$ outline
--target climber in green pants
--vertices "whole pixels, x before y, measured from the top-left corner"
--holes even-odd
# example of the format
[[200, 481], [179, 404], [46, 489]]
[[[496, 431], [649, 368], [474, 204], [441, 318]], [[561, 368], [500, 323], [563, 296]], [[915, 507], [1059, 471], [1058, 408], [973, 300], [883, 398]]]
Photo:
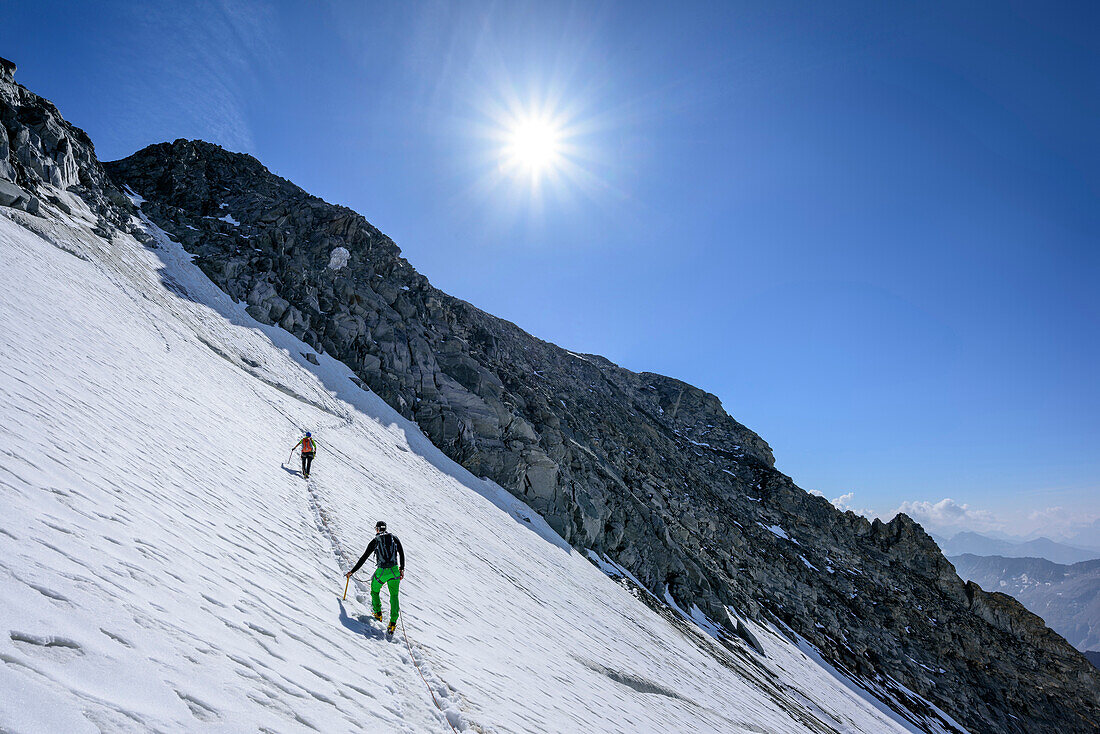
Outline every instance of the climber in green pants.
[[392, 635], [395, 629], [399, 613], [399, 585], [404, 573], [405, 558], [403, 548], [399, 539], [386, 531], [386, 522], [378, 521], [375, 526], [376, 536], [370, 543], [362, 556], [352, 569], [346, 575], [349, 579], [365, 562], [372, 553], [376, 553], [377, 568], [371, 579], [371, 600], [374, 619], [382, 621], [380, 591], [383, 584], [388, 585], [390, 605], [390, 619], [386, 634]]

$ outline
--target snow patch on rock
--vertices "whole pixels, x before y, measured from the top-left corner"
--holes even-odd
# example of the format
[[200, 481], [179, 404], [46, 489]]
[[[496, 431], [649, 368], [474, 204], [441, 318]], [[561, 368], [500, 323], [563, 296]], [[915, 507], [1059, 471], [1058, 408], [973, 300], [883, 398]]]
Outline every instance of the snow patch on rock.
[[350, 251], [343, 247], [337, 247], [330, 253], [330, 260], [328, 264], [328, 268], [334, 270], [339, 270], [346, 266], [350, 258]]

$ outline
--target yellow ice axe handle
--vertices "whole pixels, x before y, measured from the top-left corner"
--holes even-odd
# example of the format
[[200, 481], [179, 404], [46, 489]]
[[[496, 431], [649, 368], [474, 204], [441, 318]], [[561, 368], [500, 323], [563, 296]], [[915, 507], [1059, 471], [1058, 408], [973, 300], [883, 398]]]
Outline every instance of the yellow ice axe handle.
[[348, 586], [350, 582], [350, 576], [346, 577], [345, 589], [343, 597], [344, 600], [346, 600], [346, 597]]

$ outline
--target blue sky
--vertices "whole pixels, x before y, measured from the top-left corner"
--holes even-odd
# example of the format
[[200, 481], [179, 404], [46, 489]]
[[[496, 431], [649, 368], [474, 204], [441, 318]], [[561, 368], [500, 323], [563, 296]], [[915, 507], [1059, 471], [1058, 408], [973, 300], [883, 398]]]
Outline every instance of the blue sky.
[[[1100, 517], [1100, 304], [1095, 283], [1100, 272], [1100, 56], [1095, 43], [1100, 7], [1092, 3], [624, 3], [318, 3], [219, 1], [168, 3], [1, 2], [0, 54], [19, 63], [18, 81], [55, 102], [69, 120], [88, 131], [106, 161], [159, 141], [198, 137], [247, 153], [316, 195], [358, 210], [397, 241], [409, 261], [441, 288], [572, 350], [601, 354], [629, 368], [671, 374], [719, 395], [729, 413], [772, 443], [778, 466], [805, 488], [885, 516], [902, 506], [932, 529], [1067, 533]], [[566, 166], [538, 182], [501, 173], [502, 110], [539, 108], [559, 119], [568, 149]]]

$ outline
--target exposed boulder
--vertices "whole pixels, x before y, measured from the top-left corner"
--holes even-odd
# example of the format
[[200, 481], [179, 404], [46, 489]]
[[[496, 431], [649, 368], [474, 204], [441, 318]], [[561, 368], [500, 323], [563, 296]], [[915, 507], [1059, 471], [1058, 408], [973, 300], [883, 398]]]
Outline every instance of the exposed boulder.
[[39, 208], [39, 204], [38, 199], [10, 181], [0, 180], [0, 206], [4, 206], [21, 209], [32, 214], [38, 214]]

